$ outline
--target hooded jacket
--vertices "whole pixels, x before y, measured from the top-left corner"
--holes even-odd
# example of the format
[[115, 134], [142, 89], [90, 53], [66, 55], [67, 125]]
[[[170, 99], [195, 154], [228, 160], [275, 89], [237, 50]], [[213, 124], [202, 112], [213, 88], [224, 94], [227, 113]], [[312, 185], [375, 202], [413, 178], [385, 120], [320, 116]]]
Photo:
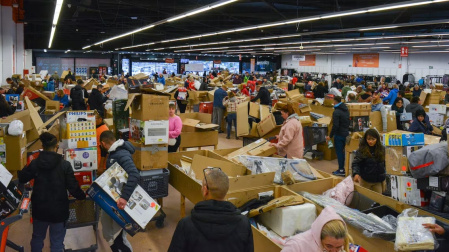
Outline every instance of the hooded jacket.
[[134, 154], [135, 150], [131, 143], [122, 139], [119, 139], [111, 145], [108, 151], [109, 153], [106, 163], [106, 169], [107, 169], [117, 162], [128, 174], [128, 179], [126, 185], [123, 186], [121, 198], [122, 198], [128, 201], [130, 197], [138, 183], [140, 179], [140, 175], [132, 159], [132, 154]]
[[92, 89], [92, 91], [88, 99], [89, 107], [90, 105], [90, 110], [97, 110], [98, 113], [102, 116], [104, 116], [104, 112], [103, 103], [106, 102], [107, 98], [97, 89]]
[[[408, 130], [409, 132], [422, 133], [426, 134], [431, 135], [433, 130], [433, 126], [431, 124], [427, 115], [426, 114], [423, 123], [421, 122], [416, 118], [413, 119], [413, 121]], [[425, 122], [425, 126], [424, 124]]]
[[175, 230], [168, 252], [227, 252], [232, 251], [239, 252], [250, 252], [254, 251], [252, 231], [248, 218], [242, 215], [238, 209], [231, 203], [226, 201], [207, 200], [197, 203], [192, 211], [190, 216], [182, 219], [178, 224]]
[[332, 129], [329, 135], [331, 139], [334, 135], [337, 135], [345, 137], [349, 135], [349, 126], [350, 122], [349, 118], [350, 116], [349, 111], [347, 107], [344, 103], [341, 103], [334, 106], [334, 111], [332, 116], [333, 124]]
[[[353, 176], [360, 175], [363, 180], [372, 183], [377, 183], [382, 182], [386, 179], [386, 175], [385, 160], [379, 160], [374, 157], [374, 152], [370, 149], [372, 155], [368, 157], [363, 155], [360, 151], [357, 151], [354, 159], [352, 165]], [[383, 146], [380, 148], [384, 148]]]
[[283, 156], [287, 155], [287, 158], [303, 158], [304, 147], [303, 130], [301, 123], [296, 113], [289, 116], [284, 123], [280, 131], [278, 143], [275, 145], [278, 150], [279, 155]]
[[383, 101], [388, 101], [390, 105], [393, 105], [395, 100], [396, 100], [399, 90], [397, 89], [392, 89], [386, 98], [383, 99]]
[[412, 113], [412, 117], [413, 119], [416, 118], [416, 114], [415, 116], [417, 110], [424, 110], [424, 109], [421, 104], [415, 103], [411, 103], [405, 108], [406, 112]]
[[76, 85], [75, 87], [70, 90], [70, 97], [72, 101], [72, 109], [75, 110], [87, 110], [87, 108], [84, 99], [87, 98], [88, 98], [87, 91], [85, 91], [85, 89], [80, 86], [82, 85]]
[[260, 87], [259, 91], [258, 92], [256, 97], [252, 99], [251, 98], [251, 102], [254, 102], [260, 99], [260, 102], [258, 102], [262, 105], [267, 105], [271, 106], [272, 105], [271, 96], [270, 92], [264, 87]]
[[67, 220], [69, 216], [69, 203], [67, 190], [76, 198], [80, 200], [85, 199], [86, 195], [81, 189], [75, 177], [71, 164], [63, 159], [62, 155], [55, 152], [42, 151], [37, 158], [22, 170], [18, 171], [19, 183], [25, 183], [34, 178], [34, 186], [31, 198], [32, 208], [32, 217], [38, 220], [55, 223], [63, 222]]
[[282, 252], [320, 252], [324, 251], [321, 240], [321, 232], [325, 224], [333, 220], [339, 220], [344, 223], [343, 219], [338, 215], [332, 207], [326, 207], [312, 224], [311, 229], [307, 231], [294, 236], [287, 240]]

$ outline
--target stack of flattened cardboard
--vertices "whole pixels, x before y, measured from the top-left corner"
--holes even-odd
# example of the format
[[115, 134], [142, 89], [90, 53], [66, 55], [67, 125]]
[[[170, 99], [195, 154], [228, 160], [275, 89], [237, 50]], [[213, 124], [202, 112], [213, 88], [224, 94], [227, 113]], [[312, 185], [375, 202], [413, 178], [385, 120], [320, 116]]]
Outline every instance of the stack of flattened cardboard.
[[169, 97], [165, 96], [142, 94], [133, 93], [129, 95], [128, 101], [124, 110], [131, 109], [130, 141], [136, 149], [136, 151], [133, 156], [134, 163], [139, 170], [147, 170], [164, 168], [167, 166], [168, 154], [168, 115]]
[[264, 139], [260, 139], [256, 141], [237, 150], [230, 153], [226, 155], [226, 157], [234, 162], [239, 163], [239, 159], [238, 156], [242, 155], [259, 156], [263, 156], [267, 157], [272, 155], [276, 153], [277, 151], [275, 147], [274, 146], [270, 146], [270, 142]]
[[[264, 136], [268, 134], [279, 132], [280, 126], [276, 125], [276, 122], [273, 114], [269, 113], [268, 107], [255, 104], [252, 105], [248, 102], [243, 102], [237, 106], [237, 135], [240, 136], [256, 137], [260, 137]], [[249, 125], [248, 121], [248, 117], [250, 116], [248, 107], [253, 108], [251, 113], [255, 118], [259, 118], [262, 120], [258, 123], [252, 122], [252, 125]]]
[[301, 103], [308, 104], [308, 100], [304, 97], [304, 95], [299, 92], [299, 89], [296, 89], [286, 92], [287, 97], [288, 101], [291, 101]]

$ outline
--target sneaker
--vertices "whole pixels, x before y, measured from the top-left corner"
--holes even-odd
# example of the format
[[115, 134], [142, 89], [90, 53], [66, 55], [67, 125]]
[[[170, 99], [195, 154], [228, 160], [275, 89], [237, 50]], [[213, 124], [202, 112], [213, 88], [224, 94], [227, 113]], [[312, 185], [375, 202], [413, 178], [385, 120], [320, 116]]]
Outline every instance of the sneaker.
[[346, 176], [345, 171], [338, 170], [331, 173], [336, 176], [343, 176], [344, 178], [345, 174]]
[[226, 136], [226, 139], [230, 139], [230, 136]]

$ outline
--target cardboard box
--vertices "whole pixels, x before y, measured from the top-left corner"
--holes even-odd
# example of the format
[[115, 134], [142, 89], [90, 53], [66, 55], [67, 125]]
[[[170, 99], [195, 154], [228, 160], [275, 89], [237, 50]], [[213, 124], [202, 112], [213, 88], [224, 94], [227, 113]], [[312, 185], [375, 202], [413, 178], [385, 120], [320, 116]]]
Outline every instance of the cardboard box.
[[131, 143], [137, 151], [133, 155], [133, 159], [134, 163], [139, 170], [144, 170], [161, 169], [167, 167], [168, 153], [168, 145], [150, 145], [146, 146], [132, 142]]
[[129, 234], [133, 236], [141, 230], [144, 230], [146, 226], [155, 214], [159, 211], [160, 207], [155, 200], [150, 197], [140, 185], [135, 188], [124, 210], [118, 210], [116, 201], [120, 198], [120, 194], [122, 187], [127, 181], [127, 175], [124, 169], [116, 163], [106, 170], [101, 176], [96, 179], [88, 191], [89, 196], [118, 224]]
[[46, 96], [44, 95], [40, 92], [32, 87], [26, 87], [23, 92], [22, 95], [22, 97], [28, 97], [28, 99], [42, 108], [44, 108], [46, 103], [46, 101], [51, 100]]
[[[424, 134], [424, 145], [427, 145], [439, 143], [441, 137], [437, 136], [428, 135]], [[393, 134], [423, 134], [421, 133], [411, 133], [407, 131], [395, 130], [388, 133]], [[417, 144], [415, 145], [423, 145], [421, 144], [415, 143]]]
[[129, 141], [141, 144], [143, 144], [145, 143], [144, 136], [144, 122], [140, 120], [132, 118], [130, 118], [129, 121]]
[[115, 127], [116, 133], [116, 137], [117, 139], [118, 135], [119, 130], [125, 129], [130, 127], [129, 122], [129, 110], [127, 107], [128, 100], [127, 100], [121, 99], [123, 100], [117, 100], [113, 101], [112, 105], [113, 123]]
[[201, 132], [207, 130], [214, 130], [214, 129], [219, 126], [211, 123], [211, 114], [205, 113], [200, 113], [197, 112], [193, 113], [184, 113], [179, 115], [183, 123], [182, 132]]
[[403, 153], [403, 147], [386, 147], [385, 152], [385, 163], [387, 174], [394, 175], [406, 175], [409, 171], [409, 167], [407, 158]]
[[380, 111], [374, 111], [376, 112], [371, 112], [369, 116], [369, 121], [370, 128], [372, 128], [378, 130], [378, 132], [383, 132], [383, 125], [382, 116]]
[[311, 117], [309, 116], [299, 116], [299, 120], [301, 123], [302, 127], [304, 127], [311, 126], [313, 122], [312, 121]]
[[74, 175], [81, 189], [87, 194], [87, 191], [92, 184], [95, 178], [94, 177], [92, 171], [83, 171], [79, 172], [74, 172]]
[[96, 120], [95, 117], [95, 111], [67, 111], [66, 114], [66, 121], [67, 123], [84, 122], [94, 122], [94, 124]]
[[425, 140], [424, 135], [423, 133], [385, 133], [387, 134], [383, 134], [383, 144], [386, 146], [410, 146], [423, 145], [425, 144]]
[[59, 112], [60, 108], [60, 104], [59, 101], [55, 101], [51, 100], [50, 101], [46, 101], [45, 110], [46, 111], [52, 111], [54, 113]]
[[5, 163], [5, 167], [10, 171], [16, 171], [21, 170], [26, 165], [27, 161], [27, 154], [26, 150], [27, 140], [26, 135], [24, 132], [21, 136], [16, 136], [4, 135], [3, 140], [5, 145], [6, 163], [4, 159], [1, 161]]
[[417, 206], [424, 206], [428, 205], [429, 202], [424, 200], [424, 199], [425, 198], [420, 196], [424, 194], [420, 189], [418, 189], [417, 183], [417, 179], [410, 177], [405, 176], [401, 176], [397, 178], [400, 179], [399, 200], [401, 202], [403, 202], [410, 205]]
[[439, 127], [444, 125], [444, 121], [445, 115], [443, 114], [435, 113], [431, 112], [427, 114], [429, 116], [429, 120], [431, 123], [431, 124]]
[[244, 102], [242, 103], [237, 105], [237, 136], [245, 136], [249, 134], [250, 132], [250, 127], [248, 123], [248, 112], [249, 114], [248, 107], [248, 102]]
[[326, 160], [330, 161], [336, 159], [337, 157], [336, 153], [335, 148], [333, 148], [329, 149], [327, 143], [321, 143], [317, 145], [317, 150], [321, 152], [323, 152], [323, 159]]
[[267, 134], [271, 131], [275, 129], [277, 125], [274, 117], [273, 114], [269, 114], [269, 115], [260, 121], [257, 126], [257, 129], [259, 136], [263, 136]]
[[226, 155], [226, 157], [235, 161], [239, 161], [238, 160], [234, 160], [234, 158], [240, 155], [245, 155], [252, 150], [257, 148], [267, 143], [267, 140], [263, 139], [260, 139], [247, 145], [233, 152]]
[[364, 129], [370, 128], [369, 127], [369, 116], [353, 116], [355, 117], [350, 117], [350, 121], [349, 130], [352, 132], [358, 132], [362, 131], [363, 133]]
[[195, 147], [210, 146], [214, 146], [216, 150], [218, 143], [218, 131], [214, 130], [213, 131], [193, 132], [181, 132], [181, 141], [179, 149], [181, 150], [185, 150], [187, 148]]
[[429, 107], [429, 111], [427, 112], [432, 113], [436, 113], [445, 115], [446, 113], [446, 105], [444, 104], [445, 105], [434, 104], [430, 104]]
[[63, 148], [70, 149], [80, 148], [97, 147], [97, 142], [96, 129], [95, 122], [89, 121], [82, 122], [75, 122], [66, 124], [67, 130], [66, 134], [63, 137]]
[[270, 146], [270, 142], [265, 142], [265, 143], [256, 148], [249, 151], [248, 152], [249, 155], [254, 156], [262, 156], [267, 157], [272, 155], [276, 153], [277, 151], [277, 150], [274, 146]]
[[362, 132], [353, 132], [355, 133], [351, 133], [351, 140], [346, 144], [345, 149], [346, 152], [351, 152], [359, 149], [361, 139], [363, 139], [364, 133]]
[[168, 116], [169, 97], [156, 95], [140, 94], [132, 93], [134, 94], [129, 94], [128, 101], [126, 105], [125, 110], [131, 108], [132, 117], [143, 121], [156, 120], [168, 120], [169, 114]]
[[66, 162], [67, 161], [69, 161], [74, 171], [75, 172], [96, 170], [98, 166], [98, 162], [97, 158], [98, 156], [98, 152], [96, 147], [90, 147], [92, 148], [76, 149], [66, 149], [64, 154]]
[[169, 128], [169, 121], [167, 120], [152, 120], [148, 121], [144, 121], [144, 141], [145, 145], [162, 144], [168, 144]]
[[349, 110], [350, 114], [351, 117], [362, 116], [369, 116], [371, 112], [371, 104], [369, 103], [346, 103], [347, 106]]
[[18, 120], [22, 121], [23, 125], [23, 129], [24, 131], [28, 131], [32, 129], [33, 127], [31, 122], [30, 111], [31, 110], [25, 110], [23, 111], [14, 113], [14, 114], [4, 118], [0, 118], [0, 124], [9, 123], [13, 121], [14, 120]]

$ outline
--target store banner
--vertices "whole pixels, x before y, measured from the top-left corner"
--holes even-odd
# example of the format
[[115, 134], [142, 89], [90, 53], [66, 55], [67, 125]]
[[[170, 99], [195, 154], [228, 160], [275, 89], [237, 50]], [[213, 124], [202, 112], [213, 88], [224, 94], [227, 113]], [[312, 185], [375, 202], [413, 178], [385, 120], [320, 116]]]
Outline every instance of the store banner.
[[213, 60], [214, 64], [221, 64], [221, 60], [214, 60], [214, 62]]
[[292, 61], [304, 61], [306, 60], [306, 56], [304, 55], [292, 55]]
[[305, 60], [299, 62], [299, 66], [316, 66], [316, 55], [305, 55]]
[[378, 68], [379, 66], [379, 54], [377, 53], [372, 53], [368, 54], [353, 54], [353, 67], [361, 67]]
[[408, 57], [408, 47], [401, 47], [401, 57]]
[[251, 59], [250, 63], [251, 61], [250, 69], [251, 73], [253, 73], [255, 70], [255, 63], [256, 59], [255, 58], [251, 58]]
[[172, 58], [166, 58], [165, 61], [165, 63], [174, 63], [174, 59]]

